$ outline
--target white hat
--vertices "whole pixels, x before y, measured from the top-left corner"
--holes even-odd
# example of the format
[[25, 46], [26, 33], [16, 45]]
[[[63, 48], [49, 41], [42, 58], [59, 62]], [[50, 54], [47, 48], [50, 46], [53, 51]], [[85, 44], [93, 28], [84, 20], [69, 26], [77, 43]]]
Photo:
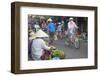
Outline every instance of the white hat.
[[69, 18], [69, 20], [73, 20], [73, 18]]
[[46, 21], [50, 21], [51, 23], [52, 19], [50, 18]]
[[40, 30], [37, 31], [35, 35], [35, 37], [49, 37], [47, 34], [40, 29]]
[[61, 22], [57, 23], [60, 25], [61, 25]]

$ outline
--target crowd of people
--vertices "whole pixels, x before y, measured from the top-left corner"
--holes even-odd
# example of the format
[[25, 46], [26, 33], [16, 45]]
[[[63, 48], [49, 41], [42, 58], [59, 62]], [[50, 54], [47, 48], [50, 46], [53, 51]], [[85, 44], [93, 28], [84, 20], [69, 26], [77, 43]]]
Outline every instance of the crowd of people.
[[[51, 18], [46, 19], [48, 20], [43, 19], [39, 21], [34, 22], [34, 20], [32, 23], [32, 20], [29, 20], [28, 26], [28, 30], [29, 34], [28, 32], [29, 40], [29, 47], [28, 45], [29, 49], [29, 54], [33, 60], [44, 60], [45, 58], [45, 52], [50, 51], [47, 53], [49, 54], [51, 49], [55, 48], [52, 46], [49, 45], [53, 45], [53, 41], [55, 40], [62, 39], [64, 35], [65, 37], [66, 35], [70, 37], [71, 41], [73, 41], [73, 36], [75, 33], [75, 29], [78, 29], [78, 27], [74, 21], [74, 20], [73, 18], [69, 18], [67, 25], [67, 29], [66, 30], [64, 26], [64, 22], [63, 20], [61, 21], [56, 21], [56, 22]], [[49, 42], [48, 45], [46, 45], [44, 40], [42, 39], [46, 37], [47, 37], [49, 38]]]
[[[51, 18], [47, 19], [43, 18], [45, 19], [40, 19], [36, 21], [32, 20], [34, 21], [30, 20], [29, 21], [28, 26], [29, 24], [29, 31], [31, 29], [35, 32], [40, 29], [41, 29], [45, 32], [49, 34], [50, 34], [51, 37], [49, 38], [54, 37], [55, 40], [63, 38], [63, 36], [65, 36], [68, 31], [68, 29], [73, 29], [74, 26], [77, 28], [76, 23], [75, 23], [73, 18], [66, 19], [66, 21], [62, 20], [64, 19], [60, 20], [56, 20]], [[67, 22], [67, 24], [64, 23]], [[73, 26], [71, 26], [72, 24]], [[32, 19], [32, 18], [31, 17], [31, 19]]]

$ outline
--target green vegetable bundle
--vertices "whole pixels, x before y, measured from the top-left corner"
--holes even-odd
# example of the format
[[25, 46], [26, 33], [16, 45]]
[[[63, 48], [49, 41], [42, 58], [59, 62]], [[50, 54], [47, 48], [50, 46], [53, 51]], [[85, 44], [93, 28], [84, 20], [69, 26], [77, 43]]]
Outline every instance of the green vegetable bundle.
[[63, 51], [58, 49], [52, 51], [52, 56], [55, 57], [60, 57], [60, 59], [64, 59], [65, 55]]

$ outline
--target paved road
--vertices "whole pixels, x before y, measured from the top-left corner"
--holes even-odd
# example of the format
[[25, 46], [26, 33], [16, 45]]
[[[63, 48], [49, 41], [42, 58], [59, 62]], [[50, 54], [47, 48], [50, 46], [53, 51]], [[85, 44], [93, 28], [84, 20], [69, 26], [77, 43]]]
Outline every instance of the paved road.
[[54, 46], [56, 46], [58, 48], [63, 50], [65, 54], [65, 58], [68, 59], [74, 59], [83, 58], [87, 58], [88, 56], [88, 47], [87, 49], [88, 45], [87, 47], [87, 41], [83, 40], [80, 41], [80, 47], [81, 48], [77, 49], [72, 46], [68, 47], [70, 46], [65, 45], [65, 43], [64, 39], [62, 39], [54, 41]]

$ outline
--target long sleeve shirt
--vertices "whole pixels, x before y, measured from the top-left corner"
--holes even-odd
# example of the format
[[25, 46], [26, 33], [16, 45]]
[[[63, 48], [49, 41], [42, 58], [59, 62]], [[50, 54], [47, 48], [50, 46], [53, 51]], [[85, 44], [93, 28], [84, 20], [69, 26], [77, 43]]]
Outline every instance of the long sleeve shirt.
[[45, 43], [44, 40], [40, 39], [36, 39], [34, 40], [33, 40], [32, 45], [31, 49], [32, 47], [32, 53], [31, 51], [33, 59], [38, 60], [39, 60], [39, 59], [43, 54], [43, 50], [45, 49], [46, 50], [50, 50], [50, 46], [49, 48]]
[[71, 29], [78, 28], [78, 27], [74, 21], [70, 21], [72, 22], [68, 22], [68, 29]]

